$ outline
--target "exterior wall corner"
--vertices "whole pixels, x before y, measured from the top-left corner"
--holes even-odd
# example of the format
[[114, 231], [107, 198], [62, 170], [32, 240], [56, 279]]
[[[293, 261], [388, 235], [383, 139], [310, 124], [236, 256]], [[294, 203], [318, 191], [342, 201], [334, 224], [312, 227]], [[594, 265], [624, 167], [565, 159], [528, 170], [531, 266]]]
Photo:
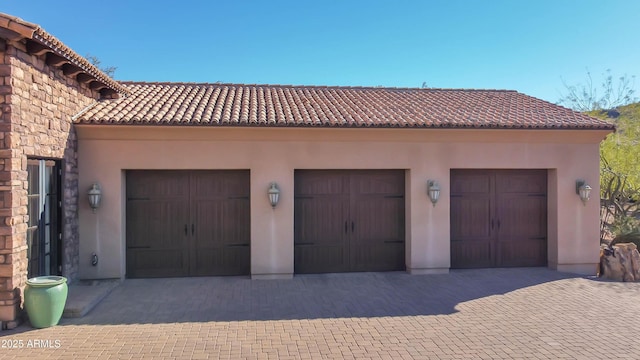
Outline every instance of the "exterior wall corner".
[[62, 226], [64, 252], [62, 274], [72, 281], [77, 277], [78, 230], [77, 199], [77, 141], [72, 123], [72, 117], [99, 97], [98, 93], [65, 76], [60, 69], [48, 66], [45, 62], [44, 55], [38, 56], [27, 53], [23, 43], [7, 44], [0, 56], [0, 78], [4, 85], [0, 86], [0, 223], [0, 266], [5, 267], [0, 272], [0, 321], [13, 321], [19, 316], [22, 294], [28, 275], [27, 231], [29, 220], [27, 196], [28, 192], [27, 159], [38, 159], [57, 160], [64, 164], [64, 184], [61, 198], [63, 203]]

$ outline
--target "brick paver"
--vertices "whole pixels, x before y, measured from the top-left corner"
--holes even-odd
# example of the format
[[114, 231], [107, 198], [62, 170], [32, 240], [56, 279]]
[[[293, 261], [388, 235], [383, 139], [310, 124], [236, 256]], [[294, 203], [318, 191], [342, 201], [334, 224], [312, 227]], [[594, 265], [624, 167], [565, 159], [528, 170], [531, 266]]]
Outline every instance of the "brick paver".
[[449, 275], [414, 276], [403, 273], [363, 273], [296, 276], [293, 280], [254, 281], [244, 278], [198, 278], [127, 280], [88, 315], [79, 319], [64, 319], [59, 326], [37, 330], [24, 325], [15, 330], [0, 332], [1, 359], [69, 359], [73, 358], [128, 359], [146, 358], [241, 359], [318, 359], [322, 358], [423, 359], [612, 359], [639, 359], [640, 352], [640, 283], [617, 283], [573, 276], [541, 268], [537, 269], [499, 269], [452, 271]]

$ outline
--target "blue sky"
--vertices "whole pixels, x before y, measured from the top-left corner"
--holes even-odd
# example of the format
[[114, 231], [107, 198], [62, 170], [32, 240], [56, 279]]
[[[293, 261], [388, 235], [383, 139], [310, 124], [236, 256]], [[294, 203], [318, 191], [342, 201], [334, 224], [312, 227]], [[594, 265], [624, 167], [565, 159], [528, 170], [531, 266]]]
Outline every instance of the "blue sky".
[[0, 0], [0, 11], [38, 24], [82, 55], [91, 54], [100, 58], [103, 64], [117, 67], [116, 80], [253, 83], [319, 85], [418, 87], [424, 82], [430, 87], [512, 89], [553, 102], [558, 100], [563, 89], [562, 79], [571, 84], [584, 82], [588, 68], [598, 82], [607, 68], [615, 75], [640, 76], [640, 1], [595, 0], [523, 0], [339, 1], [270, 0], [220, 1], [64, 0]]

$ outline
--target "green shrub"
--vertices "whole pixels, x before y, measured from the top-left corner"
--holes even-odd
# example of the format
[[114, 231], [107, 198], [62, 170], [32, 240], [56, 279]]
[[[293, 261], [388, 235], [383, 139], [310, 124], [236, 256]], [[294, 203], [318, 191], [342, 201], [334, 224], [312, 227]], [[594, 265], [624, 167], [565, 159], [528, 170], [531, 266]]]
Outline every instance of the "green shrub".
[[627, 243], [631, 242], [635, 244], [640, 250], [640, 221], [630, 216], [622, 216], [615, 220], [612, 226], [612, 231], [614, 235], [614, 238], [611, 244], [622, 243]]

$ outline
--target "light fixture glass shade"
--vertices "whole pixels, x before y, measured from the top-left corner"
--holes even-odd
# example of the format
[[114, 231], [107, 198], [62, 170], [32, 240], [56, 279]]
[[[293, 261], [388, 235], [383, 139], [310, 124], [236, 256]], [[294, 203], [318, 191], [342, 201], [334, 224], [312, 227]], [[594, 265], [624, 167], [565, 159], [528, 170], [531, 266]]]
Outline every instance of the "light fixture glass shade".
[[269, 201], [273, 209], [274, 208], [275, 208], [279, 201], [280, 190], [275, 182], [271, 182], [269, 190], [268, 188], [268, 195]]
[[579, 187], [579, 196], [582, 201], [585, 206], [586, 204], [586, 203], [590, 198], [590, 193], [592, 189], [588, 184], [584, 184]]
[[427, 184], [428, 195], [434, 207], [436, 207], [435, 206], [439, 199], [440, 193], [440, 187], [436, 180], [429, 180], [428, 179]]
[[576, 181], [576, 193], [579, 197], [585, 206], [586, 206], [586, 202], [590, 199], [590, 193], [592, 189], [586, 182], [585, 180], [579, 179], [577, 180]]
[[94, 182], [88, 192], [88, 200], [94, 214], [99, 207], [101, 202], [102, 193], [99, 184], [95, 183]]

